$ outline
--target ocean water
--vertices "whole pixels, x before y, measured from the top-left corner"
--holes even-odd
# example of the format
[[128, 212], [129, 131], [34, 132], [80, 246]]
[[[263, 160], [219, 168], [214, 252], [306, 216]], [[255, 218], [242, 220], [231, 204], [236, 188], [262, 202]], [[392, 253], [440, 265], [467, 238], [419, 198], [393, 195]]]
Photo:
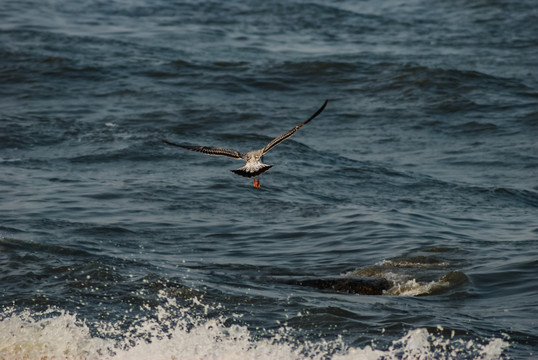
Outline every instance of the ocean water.
[[[538, 7], [533, 0], [377, 1], [147, 1], [4, 0], [0, 4], [0, 359], [535, 359], [538, 355]], [[272, 168], [260, 177], [261, 189], [230, 171], [244, 164], [231, 158], [212, 157], [163, 144], [163, 139], [183, 144], [231, 147], [240, 151], [256, 150], [308, 118], [328, 99], [326, 110], [263, 158]], [[374, 295], [334, 284], [347, 279], [389, 284]]]

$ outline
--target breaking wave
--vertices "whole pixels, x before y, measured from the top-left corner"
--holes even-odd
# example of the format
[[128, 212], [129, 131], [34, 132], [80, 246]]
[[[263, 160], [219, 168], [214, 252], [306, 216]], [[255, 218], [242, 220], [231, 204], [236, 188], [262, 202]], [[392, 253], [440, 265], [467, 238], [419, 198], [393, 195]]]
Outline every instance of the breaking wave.
[[300, 340], [297, 331], [284, 324], [262, 336], [245, 326], [230, 323], [236, 315], [208, 318], [207, 313], [215, 309], [203, 304], [196, 298], [192, 299], [192, 306], [182, 307], [162, 292], [163, 305], [157, 307], [153, 315], [141, 318], [129, 325], [120, 322], [114, 323], [103, 322], [90, 324], [73, 313], [57, 308], [49, 308], [40, 312], [34, 312], [27, 309], [4, 308], [0, 316], [0, 331], [3, 335], [0, 341], [0, 359], [206, 359], [347, 359], [459, 359], [463, 358], [482, 359], [499, 359], [509, 343], [506, 339], [494, 338], [482, 342], [457, 338], [453, 332], [447, 337], [441, 334], [443, 329], [430, 329], [420, 328], [411, 330], [385, 348], [376, 345], [373, 339], [372, 344], [361, 347], [349, 346], [341, 336], [331, 340], [309, 341]]

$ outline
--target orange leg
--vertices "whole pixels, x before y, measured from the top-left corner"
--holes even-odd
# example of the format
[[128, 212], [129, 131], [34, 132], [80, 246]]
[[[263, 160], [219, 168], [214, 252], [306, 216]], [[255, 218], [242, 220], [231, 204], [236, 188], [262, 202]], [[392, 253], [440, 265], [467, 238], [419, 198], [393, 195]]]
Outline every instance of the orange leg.
[[253, 182], [254, 187], [259, 188], [260, 188], [261, 185], [260, 184], [259, 177], [254, 177]]

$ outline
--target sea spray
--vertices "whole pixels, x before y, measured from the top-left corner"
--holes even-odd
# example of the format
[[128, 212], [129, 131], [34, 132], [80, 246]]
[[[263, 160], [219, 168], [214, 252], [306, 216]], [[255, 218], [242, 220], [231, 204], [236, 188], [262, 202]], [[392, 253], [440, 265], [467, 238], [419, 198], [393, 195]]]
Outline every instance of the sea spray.
[[349, 346], [341, 335], [337, 339], [310, 341], [301, 340], [300, 332], [284, 324], [272, 330], [266, 330], [261, 335], [247, 326], [234, 323], [235, 315], [208, 317], [209, 313], [217, 308], [224, 310], [220, 305], [208, 305], [198, 298], [193, 298], [190, 305], [178, 305], [176, 299], [168, 296], [164, 290], [159, 293], [161, 304], [152, 310], [152, 314], [129, 323], [112, 323], [102, 322], [89, 324], [75, 314], [54, 307], [38, 312], [27, 309], [17, 310], [12, 307], [3, 309], [0, 318], [0, 359], [133, 359], [283, 359], [336, 359], [340, 360], [355, 359], [399, 359], [403, 358], [422, 359], [500, 359], [504, 350], [509, 344], [506, 340], [495, 338], [482, 343], [451, 336], [447, 338], [422, 328], [410, 330], [402, 337], [383, 349], [372, 339], [372, 344], [362, 347]]

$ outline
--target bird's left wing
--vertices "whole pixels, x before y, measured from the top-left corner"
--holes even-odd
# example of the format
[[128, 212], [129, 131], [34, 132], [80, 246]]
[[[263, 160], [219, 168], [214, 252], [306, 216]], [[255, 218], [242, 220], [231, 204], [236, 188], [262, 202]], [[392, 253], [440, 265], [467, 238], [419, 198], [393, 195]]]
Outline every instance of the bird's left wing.
[[177, 144], [166, 140], [161, 140], [166, 144], [203, 153], [208, 155], [215, 156], [224, 156], [236, 159], [243, 159], [243, 154], [233, 149], [223, 148], [218, 147], [200, 146], [194, 146]]
[[268, 144], [263, 148], [263, 154], [264, 154], [271, 150], [271, 149], [290, 137], [301, 127], [316, 117], [323, 111], [326, 106], [328, 102], [328, 100], [326, 100], [320, 109], [319, 109], [308, 119], [302, 123], [296, 126], [290, 130], [274, 139]]

